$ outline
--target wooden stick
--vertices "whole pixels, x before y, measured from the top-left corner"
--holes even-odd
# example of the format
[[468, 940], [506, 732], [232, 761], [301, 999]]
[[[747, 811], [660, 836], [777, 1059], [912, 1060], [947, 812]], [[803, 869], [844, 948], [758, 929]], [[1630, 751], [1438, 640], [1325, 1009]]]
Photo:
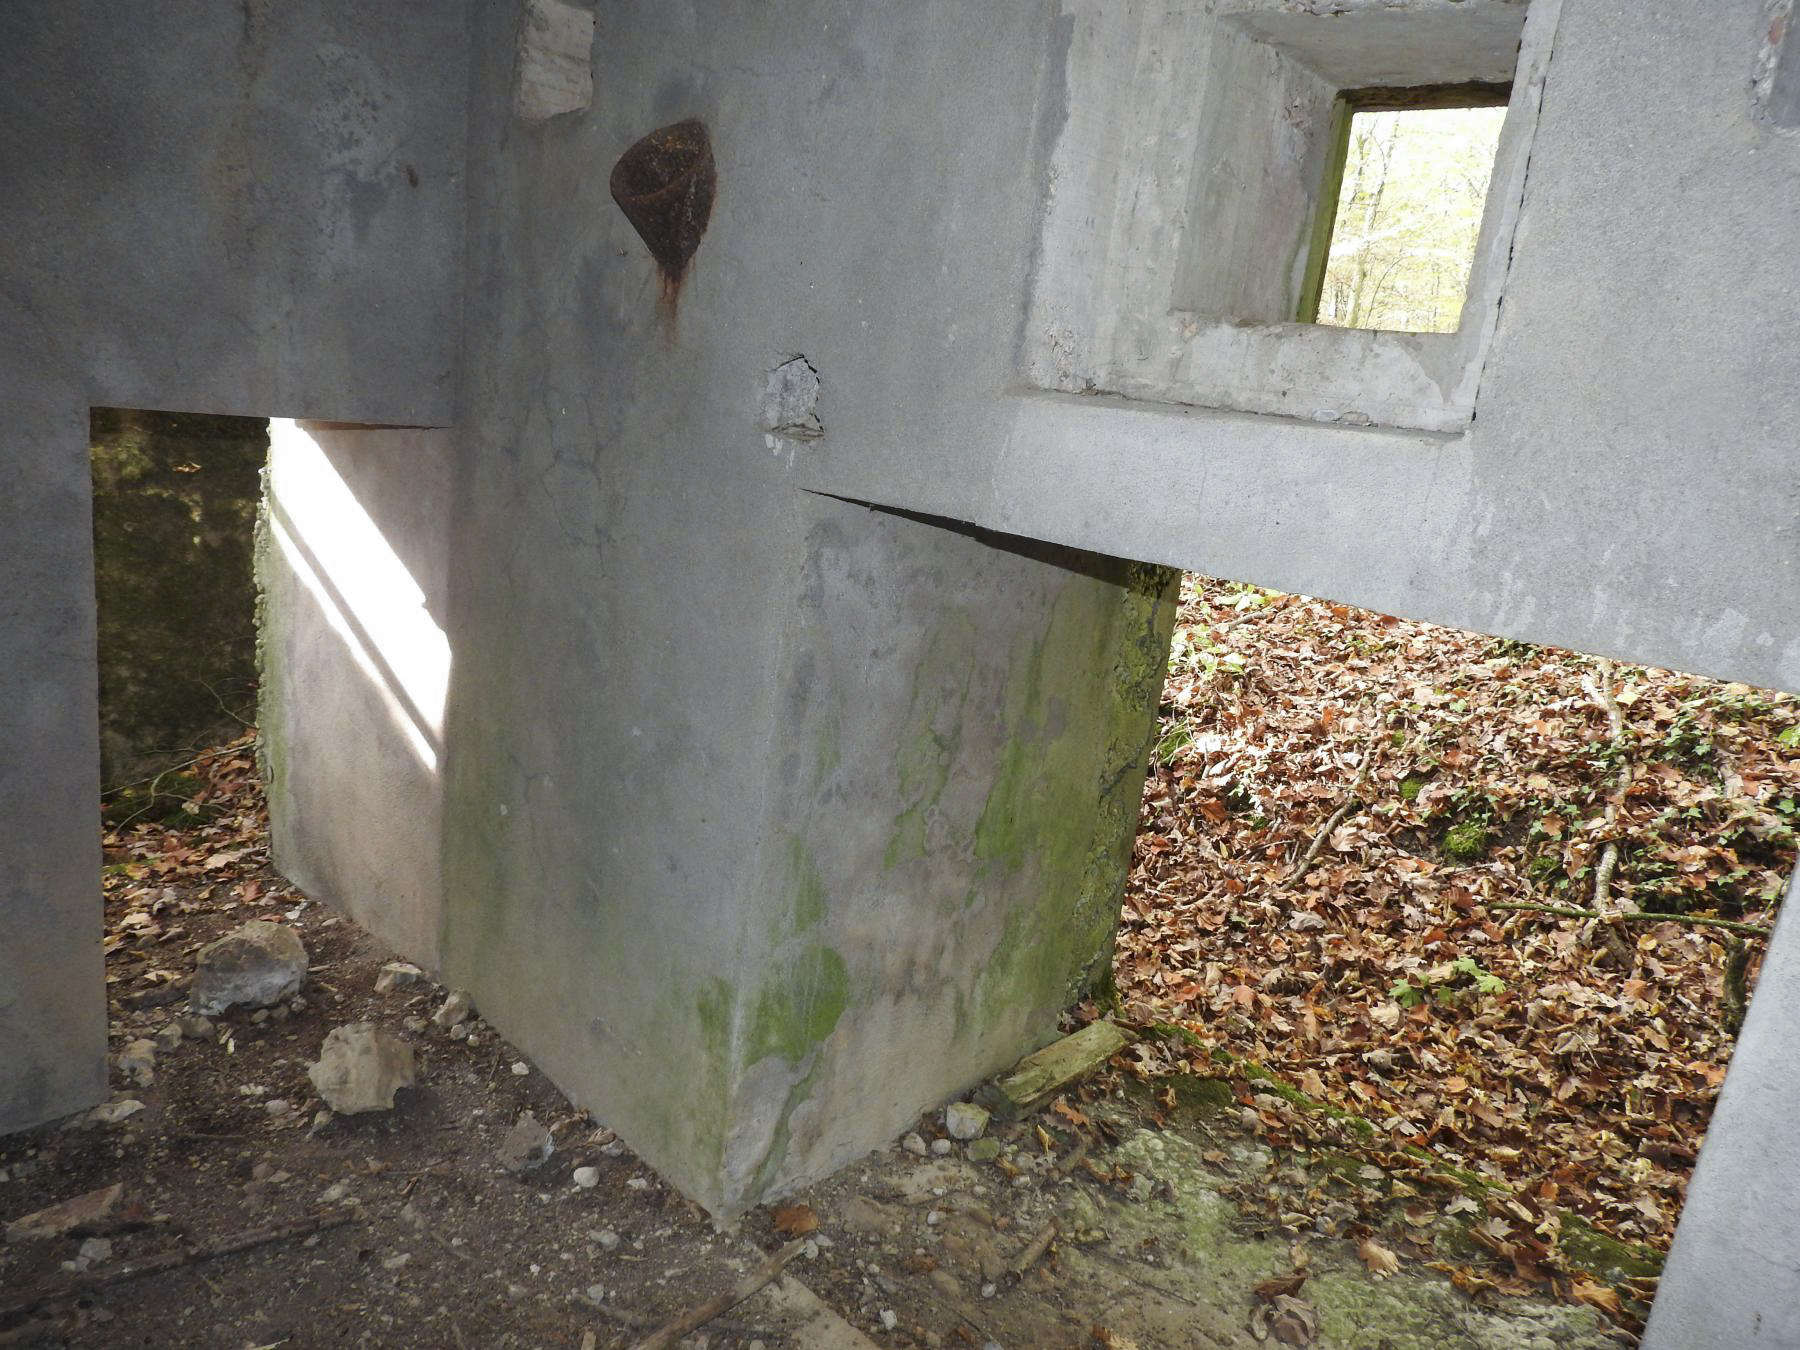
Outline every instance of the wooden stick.
[[1331, 834], [1348, 816], [1362, 807], [1361, 796], [1375, 751], [1385, 731], [1384, 723], [1370, 739], [1362, 757], [1348, 797], [1327, 819], [1313, 837], [1307, 849], [1286, 878], [1285, 885], [1296, 885], [1306, 874]]
[[1596, 910], [1520, 902], [1489, 903], [1488, 908], [1496, 910], [1534, 912], [1574, 919], [1597, 919], [1623, 921], [1668, 922], [1704, 927], [1714, 927], [1748, 935], [1766, 937], [1772, 930], [1766, 926], [1706, 916], [1640, 911], [1632, 911], [1604, 914]]
[[1008, 1268], [1006, 1273], [1010, 1283], [1017, 1283], [1048, 1251], [1059, 1231], [1057, 1222], [1053, 1219], [1037, 1233]]
[[1608, 720], [1609, 744], [1622, 753], [1617, 786], [1608, 796], [1603, 819], [1603, 830], [1608, 837], [1596, 868], [1594, 880], [1593, 907], [1602, 913], [1608, 909], [1612, 878], [1616, 869], [1619, 853], [1617, 841], [1611, 837], [1617, 829], [1621, 801], [1630, 782], [1631, 772], [1629, 762], [1622, 759], [1625, 725], [1622, 712], [1610, 688], [1615, 671], [1611, 661], [1603, 659], [1597, 663], [1597, 676], [1593, 687]]
[[302, 1219], [245, 1230], [207, 1244], [176, 1247], [108, 1269], [79, 1275], [53, 1288], [43, 1289], [0, 1308], [0, 1318], [17, 1317], [56, 1302], [130, 1280], [221, 1257], [283, 1239], [323, 1231], [351, 1222], [358, 1214], [352, 1207], [322, 1212]]
[[693, 1307], [640, 1342], [635, 1350], [668, 1350], [684, 1337], [709, 1323], [759, 1291], [776, 1278], [782, 1271], [807, 1245], [807, 1239], [801, 1238], [789, 1243], [768, 1259], [761, 1267], [724, 1293]]

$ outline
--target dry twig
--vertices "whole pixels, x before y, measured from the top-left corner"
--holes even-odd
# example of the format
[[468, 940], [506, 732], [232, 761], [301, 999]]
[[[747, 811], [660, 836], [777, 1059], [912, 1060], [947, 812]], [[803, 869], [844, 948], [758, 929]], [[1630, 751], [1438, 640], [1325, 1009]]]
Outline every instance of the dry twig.
[[122, 1282], [225, 1256], [287, 1238], [319, 1232], [351, 1222], [358, 1214], [352, 1207], [322, 1212], [302, 1219], [240, 1231], [209, 1243], [179, 1246], [96, 1272], [80, 1274], [56, 1286], [37, 1291], [0, 1308], [0, 1318], [8, 1319], [25, 1315], [46, 1306]]
[[806, 1246], [807, 1240], [803, 1238], [789, 1243], [772, 1256], [760, 1267], [723, 1293], [691, 1308], [641, 1341], [635, 1350], [667, 1350], [687, 1335], [713, 1321], [772, 1282], [782, 1271]]
[[1766, 937], [1770, 931], [1767, 926], [1707, 916], [1641, 911], [1631, 911], [1603, 914], [1595, 910], [1522, 902], [1497, 902], [1488, 906], [1492, 909], [1506, 911], [1533, 912], [1566, 918], [1628, 922], [1667, 922], [1702, 927], [1713, 927], [1747, 935]]

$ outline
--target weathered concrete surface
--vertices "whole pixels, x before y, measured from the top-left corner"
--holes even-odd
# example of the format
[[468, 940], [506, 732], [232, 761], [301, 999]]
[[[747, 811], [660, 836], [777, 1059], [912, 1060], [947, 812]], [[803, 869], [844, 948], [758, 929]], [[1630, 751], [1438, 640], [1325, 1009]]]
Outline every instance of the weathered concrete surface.
[[105, 1093], [97, 833], [98, 753], [87, 409], [97, 405], [416, 422], [448, 418], [457, 350], [466, 49], [465, 4], [343, 3], [219, 5], [203, 0], [124, 8], [98, 0], [28, 0], [0, 9], [0, 371], [0, 567], [9, 579], [0, 617], [0, 1130], [20, 1127], [91, 1104]]
[[1681, 1350], [1701, 1346], [1730, 1350], [1773, 1350], [1800, 1345], [1800, 1089], [1796, 1085], [1795, 1049], [1800, 1033], [1800, 921], [1799, 879], [1791, 883], [1706, 1139], [1658, 1291], [1644, 1343], [1646, 1350]]
[[0, 560], [10, 577], [0, 608], [0, 811], [6, 834], [0, 849], [0, 1131], [19, 1128], [99, 1102], [106, 1092], [106, 1035], [100, 919], [99, 773], [89, 476], [85, 453], [87, 413], [56, 359], [60, 340], [0, 293], [0, 389], [7, 412], [0, 466]]
[[[1039, 258], [1041, 203], [1061, 185], [1037, 180], [1070, 113], [1065, 64], [1074, 26], [1054, 13], [936, 14], [946, 39], [914, 38], [911, 12], [840, 18], [831, 33], [857, 51], [908, 50], [907, 81], [829, 84], [800, 50], [764, 50], [731, 96], [773, 126], [820, 88], [819, 125], [908, 126], [908, 140], [873, 155], [856, 137], [795, 129], [791, 162], [766, 183], [774, 201], [810, 195], [819, 208], [782, 222], [782, 256], [808, 260], [795, 295], [817, 276], [850, 278], [821, 292], [871, 328], [846, 350], [806, 344], [834, 389], [830, 436], [796, 470], [807, 485], [843, 495], [973, 520], [1005, 531], [1335, 598], [1434, 621], [1789, 689], [1800, 687], [1799, 471], [1790, 450], [1800, 388], [1800, 316], [1788, 297], [1800, 279], [1786, 224], [1800, 212], [1800, 141], [1757, 120], [1748, 83], [1762, 34], [1762, 0], [1711, 0], [1643, 22], [1636, 7], [1610, 0], [1568, 7], [1556, 29], [1501, 314], [1468, 432], [1449, 439], [1093, 398], [1017, 393], [1018, 322]], [[1687, 213], [1700, 201], [1714, 214], [1702, 228]]]
[[441, 841], [444, 710], [452, 662], [448, 623], [453, 452], [449, 433], [440, 430], [377, 428], [278, 420], [272, 425], [268, 490], [257, 544], [262, 678], [258, 716], [276, 865], [310, 895], [338, 906], [397, 950], [435, 968], [442, 915]]

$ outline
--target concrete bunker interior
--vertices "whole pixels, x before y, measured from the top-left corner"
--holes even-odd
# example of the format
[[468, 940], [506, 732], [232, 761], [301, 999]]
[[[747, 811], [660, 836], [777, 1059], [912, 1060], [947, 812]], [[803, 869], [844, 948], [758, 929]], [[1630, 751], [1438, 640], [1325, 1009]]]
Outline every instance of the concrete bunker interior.
[[[330, 652], [332, 670], [274, 691], [272, 785], [293, 875], [447, 977], [687, 1192], [723, 1214], [832, 1167], [1037, 1041], [1094, 956], [1071, 904], [1112, 869], [1102, 766], [1125, 739], [1116, 692], [1174, 567], [1785, 690], [1797, 687], [1791, 309], [1744, 298], [1784, 292], [1800, 154], [1781, 113], [1785, 7], [1719, 0], [1627, 23], [1614, 8], [1489, 0], [1163, 7], [1042, 2], [981, 13], [823, 2], [782, 16], [645, 4], [256, 5], [166, 19], [68, 0], [18, 7], [0, 19], [5, 125], [0, 380], [9, 396], [0, 533], [14, 585], [0, 619], [0, 810], [8, 831], [0, 925], [0, 1125], [36, 1128], [107, 1095], [91, 825], [98, 796], [88, 408], [181, 407], [319, 419], [295, 466], [316, 469], [340, 440], [409, 438], [413, 481], [353, 491], [419, 592], [395, 617], [439, 630], [449, 663], [435, 771], [416, 752], [428, 728], [340, 637], [291, 557], [290, 662]], [[1487, 78], [1513, 88], [1470, 299], [1457, 335], [1330, 330], [1291, 323], [1295, 263], [1312, 212], [1289, 184], [1250, 176], [1233, 199], [1230, 153], [1195, 154], [1195, 96], [1209, 135], [1277, 93], [1233, 82], [1319, 62], [1398, 64], [1315, 79], [1320, 113], [1339, 89]], [[1774, 1252], [1800, 1250], [1799, 1205], [1742, 1203], [1793, 1183], [1766, 1163], [1796, 1147], [1780, 1058], [1794, 1005], [1757, 1001], [1656, 1310], [1665, 1343], [1780, 1344], [1800, 1318]], [[708, 127], [719, 191], [669, 325], [652, 257], [609, 193], [608, 171], [644, 135], [691, 118]], [[358, 747], [387, 792], [360, 814], [310, 802], [301, 714], [385, 729]], [[769, 378], [803, 352], [817, 405], [790, 419]], [[1200, 204], [1243, 226], [1228, 247], [1202, 251]], [[1411, 69], [1441, 33], [1474, 67]], [[1795, 978], [1780, 934], [1763, 979]], [[895, 923], [924, 909], [949, 930]]]

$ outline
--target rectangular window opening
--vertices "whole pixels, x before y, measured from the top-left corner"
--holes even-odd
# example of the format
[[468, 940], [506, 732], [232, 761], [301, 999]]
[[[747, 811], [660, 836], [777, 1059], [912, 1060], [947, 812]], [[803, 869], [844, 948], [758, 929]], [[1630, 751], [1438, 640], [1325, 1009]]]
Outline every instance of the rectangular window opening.
[[1350, 90], [1339, 97], [1297, 319], [1301, 322], [1338, 327], [1421, 333], [1449, 333], [1459, 327], [1510, 92], [1508, 84], [1466, 84], [1405, 89]]

